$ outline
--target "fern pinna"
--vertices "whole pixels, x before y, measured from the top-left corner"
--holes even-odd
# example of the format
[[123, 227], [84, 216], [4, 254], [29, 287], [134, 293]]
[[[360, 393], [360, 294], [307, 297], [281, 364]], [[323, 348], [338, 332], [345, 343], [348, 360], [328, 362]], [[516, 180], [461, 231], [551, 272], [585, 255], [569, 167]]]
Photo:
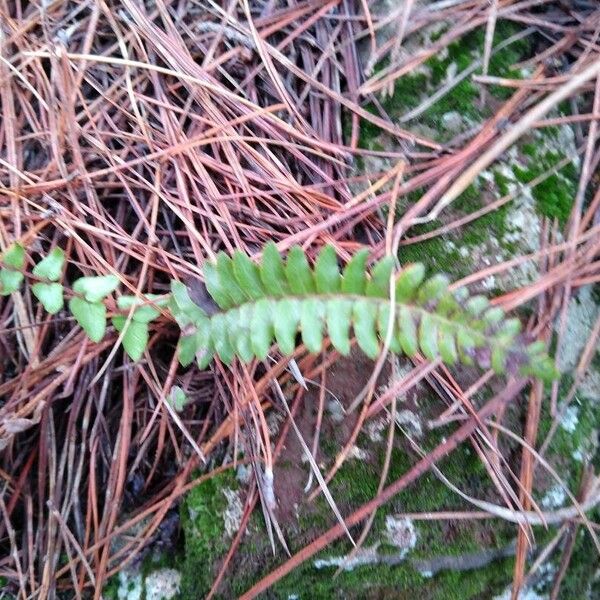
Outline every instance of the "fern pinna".
[[260, 266], [237, 250], [232, 257], [220, 252], [215, 263], [207, 262], [204, 267], [205, 286], [220, 310], [210, 315], [191, 300], [184, 285], [173, 281], [169, 308], [182, 330], [179, 346], [179, 359], [185, 366], [195, 360], [204, 369], [216, 355], [227, 365], [236, 357], [245, 362], [266, 357], [274, 341], [284, 355], [293, 354], [298, 333], [309, 352], [319, 352], [327, 335], [332, 346], [345, 356], [351, 350], [351, 330], [361, 351], [373, 358], [378, 355], [385, 340], [391, 352], [413, 356], [420, 353], [430, 360], [438, 358], [450, 365], [459, 362], [484, 368], [492, 367], [496, 372], [529, 375], [549, 380], [555, 376], [553, 361], [546, 354], [542, 342], [527, 344], [520, 332], [521, 325], [518, 319], [508, 319], [501, 308], [491, 306], [483, 295], [470, 295], [465, 288], [450, 292], [447, 276], [439, 275], [426, 279], [423, 264], [411, 264], [395, 275], [390, 286], [394, 263], [391, 257], [383, 258], [369, 270], [367, 266], [368, 250], [358, 251], [340, 273], [334, 248], [328, 245], [321, 250], [312, 270], [302, 248], [293, 246], [284, 261], [273, 242], [264, 247]]

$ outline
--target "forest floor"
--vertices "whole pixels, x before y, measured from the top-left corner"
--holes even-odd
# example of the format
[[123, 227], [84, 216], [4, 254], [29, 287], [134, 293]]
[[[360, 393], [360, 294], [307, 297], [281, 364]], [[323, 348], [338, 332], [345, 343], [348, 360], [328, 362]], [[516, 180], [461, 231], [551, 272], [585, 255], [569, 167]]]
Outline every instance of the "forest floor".
[[[32, 3], [17, 0], [0, 3], [0, 586], [0, 598], [96, 598], [138, 600], [217, 598], [589, 599], [600, 597], [600, 145], [600, 6], [589, 0], [410, 0], [352, 1], [79, 0]], [[129, 358], [115, 321], [94, 344], [65, 308], [49, 316], [36, 300], [34, 262], [58, 246], [67, 258], [58, 282], [69, 292], [72, 275], [115, 275], [132, 294], [164, 294], [174, 278], [199, 295], [205, 262], [238, 249], [257, 259], [269, 240], [283, 253], [299, 243], [312, 262], [325, 244], [333, 244], [342, 265], [359, 249], [368, 248], [371, 261], [392, 254], [398, 267], [419, 261], [521, 319], [526, 337], [543, 341], [561, 376], [553, 383], [520, 380], [470, 366], [447, 367], [420, 355], [369, 360], [356, 346], [346, 358], [329, 348], [312, 355], [300, 344], [291, 361], [272, 348], [268, 360], [182, 368], [177, 359], [178, 326], [164, 313], [152, 322], [139, 361]], [[8, 250], [16, 244], [28, 251], [22, 288], [7, 289]], [[118, 310], [110, 297], [105, 302], [110, 316]]]

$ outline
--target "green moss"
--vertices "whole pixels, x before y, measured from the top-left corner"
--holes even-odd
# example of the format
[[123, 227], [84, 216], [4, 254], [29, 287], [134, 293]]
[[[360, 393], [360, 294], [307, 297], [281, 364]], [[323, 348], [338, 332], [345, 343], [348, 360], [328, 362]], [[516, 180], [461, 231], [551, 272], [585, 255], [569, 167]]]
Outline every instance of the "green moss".
[[[600, 406], [594, 401], [577, 394], [569, 409], [576, 412], [576, 424], [573, 430], [568, 430], [559, 425], [552, 439], [547, 455], [553, 464], [559, 465], [558, 472], [573, 493], [577, 493], [581, 479], [583, 464], [574, 460], [573, 456], [576, 452], [589, 447], [592, 437], [600, 422]], [[553, 420], [548, 409], [549, 402], [545, 402], [541, 413], [538, 439], [543, 441], [550, 430]], [[572, 377], [564, 375], [561, 380], [558, 394], [560, 407], [560, 399], [565, 397], [573, 382]], [[597, 469], [600, 465], [600, 455], [598, 452], [592, 462]]]
[[495, 183], [499, 193], [502, 197], [507, 196], [510, 192], [509, 184], [511, 180], [497, 170], [494, 170], [493, 174]]
[[116, 576], [111, 577], [105, 585], [102, 591], [102, 595], [105, 600], [118, 600], [118, 591], [120, 586], [119, 579], [118, 575], [114, 575]]
[[215, 577], [215, 568], [218, 561], [228, 549], [229, 543], [224, 534], [224, 525], [222, 514], [226, 503], [223, 488], [236, 489], [237, 483], [232, 473], [222, 473], [202, 483], [187, 494], [181, 507], [180, 514], [185, 541], [185, 557], [181, 566], [182, 574], [181, 595], [183, 599], [194, 600], [205, 595], [209, 589]]
[[[427, 60], [419, 72], [406, 74], [395, 81], [393, 95], [382, 100], [381, 104], [387, 114], [394, 120], [420, 105], [423, 100], [430, 96], [443, 86], [451, 69], [459, 73], [468, 68], [482, 56], [485, 39], [485, 33], [482, 27], [468, 33], [448, 46], [444, 57], [435, 56]], [[439, 141], [448, 141], [454, 134], [445, 132], [443, 118], [449, 112], [458, 112], [462, 117], [475, 123], [490, 116], [490, 107], [479, 107], [480, 88], [468, 77], [459, 83], [424, 112], [414, 122], [409, 124], [409, 128], [418, 123], [429, 128]], [[490, 58], [489, 73], [498, 77], [520, 78], [521, 74], [511, 68], [514, 64], [530, 55], [530, 41], [525, 37]], [[363, 120], [361, 124], [360, 146], [366, 148], [371, 148], [370, 141], [377, 137], [381, 132], [378, 127]], [[497, 25], [494, 41], [495, 46], [521, 29], [511, 22], [501, 21]], [[505, 99], [514, 92], [510, 89], [492, 85], [489, 90], [496, 98]], [[375, 105], [368, 105], [366, 109], [376, 113]], [[383, 69], [384, 63], [377, 66]]]
[[[589, 532], [584, 527], [580, 527], [577, 536], [574, 551], [560, 591], [559, 600], [568, 600], [576, 598], [600, 598], [600, 581], [596, 576], [600, 564], [597, 553], [593, 548], [593, 543], [589, 536]], [[600, 512], [596, 510], [588, 515], [591, 521], [597, 521], [600, 516]]]
[[[550, 218], [557, 218], [563, 227], [569, 217], [577, 189], [578, 171], [572, 163], [568, 163], [554, 174], [533, 188], [532, 193], [536, 201], [540, 213]], [[514, 170], [515, 176], [520, 182], [527, 184], [535, 178], [546, 171], [554, 169], [557, 164], [565, 158], [566, 154], [554, 149], [548, 149], [545, 144], [545, 140], [553, 140], [554, 145], [558, 146], [558, 133], [549, 127], [544, 133], [539, 144], [529, 143], [523, 145], [522, 150], [526, 158], [526, 166], [523, 168], [515, 166]]]
[[[401, 247], [399, 255], [401, 263], [418, 262], [424, 262], [430, 269], [447, 272], [453, 279], [458, 279], [468, 275], [472, 272], [472, 263], [469, 259], [470, 253], [461, 253], [460, 249], [464, 247], [468, 249], [484, 243], [491, 238], [501, 240], [507, 232], [507, 218], [510, 206], [506, 205], [467, 224], [457, 231], [422, 242]], [[486, 205], [482, 192], [472, 183], [452, 204], [453, 216], [457, 218], [472, 213]], [[442, 220], [435, 220], [428, 223], [411, 228], [409, 235], [413, 237], [432, 231], [443, 225]], [[412, 195], [402, 202], [400, 211], [405, 211], [412, 200]], [[509, 243], [507, 250], [512, 250]]]
[[[318, 598], [389, 598], [410, 599], [415, 598], [435, 600], [467, 600], [479, 597], [491, 597], [509, 582], [512, 565], [512, 559], [495, 561], [484, 569], [463, 572], [451, 571], [444, 571], [431, 578], [424, 577], [409, 565], [401, 563], [393, 566], [383, 565], [365, 565], [350, 571], [344, 571], [334, 580], [332, 576], [337, 568], [333, 567], [318, 570], [309, 562], [305, 563], [274, 586], [273, 590], [275, 598], [284, 598], [296, 595], [301, 599]], [[349, 552], [348, 546], [337, 543], [317, 557], [324, 558]]]
[[[433, 600], [488, 597], [499, 591], [510, 579], [511, 560], [499, 560], [483, 569], [465, 572], [442, 572], [432, 578], [423, 577], [407, 562], [394, 565], [375, 565], [359, 567], [333, 580], [334, 568], [315, 569], [313, 559], [345, 555], [351, 549], [348, 540], [341, 538], [274, 585], [266, 597], [285, 598], [297, 594], [299, 598], [429, 598]], [[221, 520], [213, 517], [223, 509], [218, 489], [230, 483], [216, 481], [207, 489], [198, 488], [192, 500], [188, 498], [182, 510], [182, 522], [186, 536], [186, 566], [183, 598], [200, 597], [214, 577], [215, 567], [224, 551]], [[409, 556], [416, 558], [468, 553], [485, 547], [503, 547], [515, 536], [514, 527], [504, 524], [481, 522], [458, 524], [420, 521], [416, 525], [418, 533], [417, 544]], [[280, 550], [273, 557], [260, 510], [254, 512], [249, 525], [249, 535], [244, 536], [226, 581], [220, 591], [222, 598], [237, 597], [286, 559]], [[344, 464], [330, 485], [331, 492], [343, 514], [347, 514], [376, 495], [385, 451], [383, 442], [373, 443], [366, 435], [360, 435], [357, 444], [368, 451], [371, 457], [369, 461], [350, 460]], [[467, 505], [432, 474], [426, 474], [414, 485], [397, 496], [377, 512], [366, 547], [383, 540], [386, 514], [394, 513], [465, 509]], [[320, 495], [314, 503], [299, 506], [299, 520], [284, 527], [284, 535], [292, 553], [296, 552], [336, 522], [325, 500]], [[459, 487], [474, 495], [485, 497], [490, 489], [483, 467], [475, 453], [465, 444], [439, 465], [442, 471]], [[399, 440], [393, 452], [388, 482], [397, 479], [410, 468], [415, 460]], [[324, 438], [322, 447], [331, 462], [339, 449], [330, 439]], [[427, 437], [426, 447], [439, 443], [443, 432]], [[382, 544], [379, 552], [398, 553], [396, 548]], [[192, 516], [184, 518], [190, 506], [194, 508]], [[359, 527], [352, 530], [355, 537], [361, 532]], [[205, 536], [198, 538], [198, 530], [205, 530]], [[196, 514], [197, 507], [207, 508]]]
[[[511, 560], [501, 560], [479, 571], [463, 572], [443, 572], [430, 579], [423, 577], [408, 564], [363, 566], [349, 572], [343, 571], [335, 581], [331, 577], [336, 568], [317, 570], [310, 561], [275, 585], [275, 597], [286, 597], [297, 593], [303, 599], [302, 590], [310, 589], [310, 598], [356, 598], [385, 597], [390, 593], [396, 598], [467, 599], [498, 591], [510, 578]], [[418, 484], [401, 493], [377, 513], [367, 545], [382, 537], [386, 513], [419, 512], [466, 508], [466, 504], [431, 473], [420, 478]], [[472, 524], [450, 528], [445, 523], [421, 521], [417, 523], [418, 537], [417, 544], [410, 556], [420, 558], [452, 554], [457, 555], [480, 550], [482, 542], [475, 537]], [[334, 498], [343, 499], [345, 512], [371, 499], [376, 495], [380, 475], [379, 466], [383, 460], [384, 449], [368, 449], [378, 457], [373, 463], [353, 460], [344, 464], [329, 487]], [[455, 484], [471, 493], [484, 494], [485, 470], [475, 454], [466, 446], [453, 453], [451, 458], [441, 463], [440, 468]], [[396, 447], [393, 452], [388, 482], [397, 479], [410, 468], [412, 461], [404, 448]], [[489, 543], [501, 548], [514, 537], [514, 531], [510, 526], [496, 525], [489, 532]], [[318, 556], [324, 558], [346, 554], [350, 549], [346, 540], [339, 540]], [[331, 525], [330, 509], [322, 498], [317, 498], [316, 507], [310, 512], [325, 513]], [[360, 448], [369, 448], [369, 440], [362, 435], [357, 442]], [[383, 545], [379, 552], [391, 553], [399, 550]], [[433, 444], [439, 441], [439, 436], [430, 436], [429, 442]]]

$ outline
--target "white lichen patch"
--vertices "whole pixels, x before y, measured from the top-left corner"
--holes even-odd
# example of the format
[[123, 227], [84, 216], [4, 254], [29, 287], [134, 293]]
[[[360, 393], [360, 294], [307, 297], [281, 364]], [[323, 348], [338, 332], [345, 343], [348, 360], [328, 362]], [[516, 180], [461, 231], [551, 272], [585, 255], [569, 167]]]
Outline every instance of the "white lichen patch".
[[[495, 164], [494, 169], [503, 179], [509, 194], [515, 194], [509, 206], [505, 219], [506, 231], [500, 239], [491, 236], [483, 243], [463, 248], [460, 255], [468, 258], [476, 265], [489, 266], [509, 260], [517, 253], [530, 254], [540, 249], [541, 220], [530, 188], [517, 180], [514, 174], [515, 167], [521, 166], [518, 156], [513, 152], [509, 152], [502, 162]], [[482, 283], [485, 289], [497, 288], [506, 290], [529, 284], [538, 276], [537, 263], [530, 261], [526, 261], [511, 269], [488, 277]], [[478, 187], [482, 186], [482, 181], [486, 182], [486, 186], [498, 200], [502, 195], [496, 184], [494, 172], [484, 170], [478, 179]]]
[[553, 152], [560, 156], [565, 156], [571, 159], [573, 164], [577, 169], [580, 165], [581, 159], [577, 151], [577, 147], [574, 130], [568, 125], [563, 125], [553, 130], [554, 134], [550, 135], [540, 129], [534, 130], [534, 136], [540, 143], [541, 147], [547, 151]]
[[[543, 563], [534, 575], [534, 583], [521, 590], [519, 594], [518, 600], [548, 600], [549, 595], [543, 591], [549, 588], [551, 585], [557, 570], [556, 566], [550, 562]], [[493, 598], [493, 600], [510, 600], [512, 597], [512, 590], [509, 586], [503, 593]]]
[[[378, 390], [378, 395], [383, 395], [400, 382], [412, 372], [412, 367], [410, 363], [406, 364], [403, 364], [394, 357], [395, 365], [387, 384], [380, 386]], [[406, 400], [406, 394], [402, 393], [396, 395], [396, 401], [403, 404]]]
[[584, 449], [580, 447], [575, 450], [572, 454], [572, 458], [577, 462], [583, 462], [583, 460], [585, 455], [584, 453]]
[[[533, 589], [523, 589], [519, 594], [519, 600], [548, 600], [548, 594], [541, 595]], [[509, 587], [501, 594], [494, 597], [493, 600], [511, 600], [512, 596], [512, 588]]]
[[582, 396], [596, 402], [600, 401], [600, 372], [592, 370], [585, 375], [578, 389]]
[[567, 495], [564, 489], [560, 484], [557, 484], [548, 490], [542, 499], [541, 503], [544, 508], [551, 509], [558, 508], [564, 505], [567, 498]]
[[268, 430], [270, 435], [274, 437], [278, 434], [281, 423], [283, 422], [285, 418], [284, 415], [276, 411], [271, 411], [266, 418]]
[[[417, 533], [412, 521], [405, 518], [399, 518], [392, 515], [387, 515], [384, 535], [386, 543], [398, 549], [398, 553], [393, 555], [393, 563], [401, 562], [415, 546], [417, 541]], [[351, 571], [358, 567], [383, 563], [388, 563], [390, 556], [389, 552], [384, 554], [379, 552], [380, 541], [371, 546], [359, 548], [352, 556], [337, 556], [315, 560], [313, 564], [318, 569], [330, 567], [338, 567], [346, 571]]]
[[153, 572], [145, 578], [145, 596], [146, 600], [170, 600], [179, 594], [181, 582], [181, 573], [174, 569], [163, 568]]
[[[519, 145], [514, 145], [494, 165], [492, 169], [482, 172], [474, 182], [477, 189], [481, 190], [486, 189], [498, 199], [508, 192], [513, 198], [508, 205], [505, 220], [505, 232], [498, 240], [491, 236], [485, 242], [466, 247], [461, 252], [461, 256], [471, 259], [474, 264], [480, 266], [487, 266], [512, 259], [515, 255], [535, 253], [540, 250], [542, 219], [533, 189], [519, 180], [515, 173], [536, 165], [536, 156], [525, 157]], [[534, 134], [534, 144], [541, 157], [552, 156], [552, 162], [558, 163], [565, 157], [570, 158], [573, 164], [577, 167], [580, 161], [575, 143], [573, 129], [566, 125], [550, 131], [536, 130]], [[536, 280], [539, 275], [537, 262], [528, 260], [506, 271], [487, 278], [482, 284], [485, 289], [498, 288], [502, 290], [508, 290], [527, 285]], [[577, 183], [568, 179], [563, 173], [559, 172], [554, 174], [566, 184], [565, 189], [573, 188], [573, 195]], [[500, 188], [497, 178], [501, 178], [504, 188]], [[558, 242], [563, 241], [559, 235]]]
[[421, 421], [417, 414], [409, 410], [400, 410], [396, 416], [396, 423], [410, 436], [418, 438], [422, 437], [423, 433]]
[[567, 320], [565, 329], [556, 354], [558, 361], [558, 367], [563, 373], [573, 370], [578, 363], [582, 352], [600, 312], [600, 308], [594, 300], [592, 293], [592, 285], [581, 287], [571, 298], [567, 311]]
[[366, 433], [370, 441], [374, 443], [382, 442], [384, 438], [383, 434], [385, 430], [388, 426], [388, 420], [384, 418], [378, 418], [370, 421], [365, 425]]
[[579, 411], [578, 407], [574, 405], [569, 405], [564, 411], [560, 419], [560, 425], [563, 429], [569, 433], [574, 433], [576, 430], [579, 423]]
[[252, 477], [252, 473], [253, 473], [251, 465], [239, 464], [236, 469], [236, 478], [240, 483], [245, 484], [249, 483]]
[[417, 533], [413, 521], [405, 517], [398, 518], [393, 515], [387, 515], [385, 522], [385, 536], [388, 543], [402, 550], [403, 556], [415, 547], [417, 540]]
[[336, 423], [340, 423], [344, 421], [346, 414], [344, 407], [338, 399], [333, 398], [327, 401], [326, 405], [326, 409], [329, 414], [332, 421]]
[[141, 600], [143, 591], [142, 575], [138, 572], [131, 572], [127, 570], [119, 571], [119, 587], [117, 591], [117, 596], [119, 600]]
[[345, 571], [351, 571], [360, 566], [375, 564], [379, 562], [378, 544], [373, 546], [359, 549], [352, 557], [343, 556], [333, 557], [322, 559], [318, 559], [313, 562], [315, 568], [320, 569], [330, 567], [340, 567]]
[[370, 456], [368, 451], [361, 448], [355, 445], [351, 447], [347, 457], [362, 461], [366, 461]]
[[451, 111], [442, 115], [442, 123], [445, 131], [453, 133], [458, 133], [462, 131], [468, 125], [462, 115], [457, 111]]
[[238, 491], [227, 488], [223, 488], [222, 491], [228, 504], [222, 514], [225, 532], [228, 537], [233, 537], [240, 528], [243, 515], [243, 505]]

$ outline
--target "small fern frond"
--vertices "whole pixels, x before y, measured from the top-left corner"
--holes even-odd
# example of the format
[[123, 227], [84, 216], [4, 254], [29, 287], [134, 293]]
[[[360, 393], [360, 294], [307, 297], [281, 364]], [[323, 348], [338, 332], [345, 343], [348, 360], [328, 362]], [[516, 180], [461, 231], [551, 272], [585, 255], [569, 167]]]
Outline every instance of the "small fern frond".
[[[518, 373], [538, 376], [547, 379], [555, 376], [553, 364], [538, 343], [527, 345], [520, 331], [520, 322], [516, 319], [508, 319], [500, 308], [491, 306], [483, 295], [470, 296], [466, 290], [449, 291], [449, 278], [439, 274], [426, 279], [423, 264], [411, 264], [395, 275], [394, 303], [390, 302], [390, 280], [394, 267], [393, 259], [387, 256], [367, 270], [367, 251], [359, 251], [340, 273], [335, 250], [330, 246], [323, 247], [312, 269], [301, 247], [292, 247], [285, 262], [272, 242], [264, 249], [262, 261], [259, 265], [237, 250], [232, 257], [220, 252], [215, 263], [207, 263], [204, 268], [206, 288], [221, 310], [210, 317], [192, 302], [182, 284], [174, 284], [171, 309], [184, 331], [180, 344], [180, 359], [187, 365], [195, 355], [201, 367], [205, 367], [216, 354], [227, 365], [236, 357], [247, 363], [254, 358], [265, 359], [275, 341], [283, 354], [288, 355], [295, 351], [297, 335], [312, 354], [321, 350], [325, 336], [329, 336], [330, 344], [344, 356], [350, 353], [352, 331], [360, 348], [368, 357], [375, 358], [381, 350], [383, 340], [390, 338], [390, 351], [413, 356], [419, 352], [431, 361], [437, 358], [450, 365], [459, 362], [493, 368], [497, 373]], [[387, 332], [391, 322], [391, 338]]]

